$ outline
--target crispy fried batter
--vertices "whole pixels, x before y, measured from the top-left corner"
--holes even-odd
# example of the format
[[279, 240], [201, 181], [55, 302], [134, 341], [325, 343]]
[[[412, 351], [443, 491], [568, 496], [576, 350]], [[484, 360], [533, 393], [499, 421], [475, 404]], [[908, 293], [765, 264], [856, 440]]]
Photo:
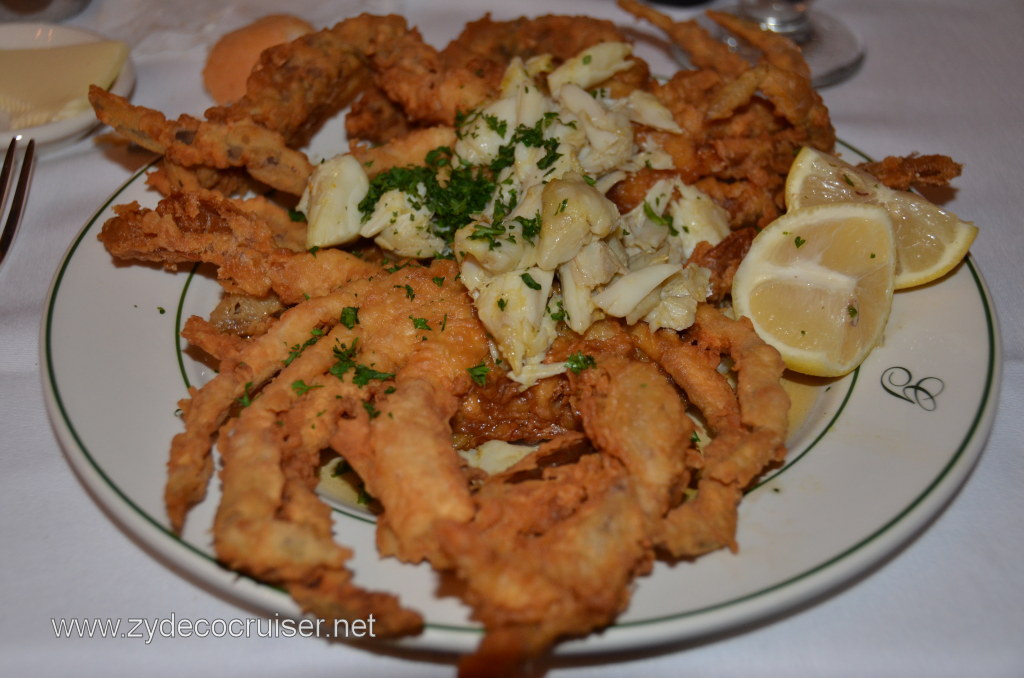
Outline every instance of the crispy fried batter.
[[791, 40], [779, 33], [762, 29], [757, 23], [733, 14], [709, 9], [705, 14], [716, 23], [760, 51], [763, 62], [783, 70], [792, 72], [803, 80], [810, 81], [811, 73], [799, 47]]
[[747, 64], [742, 57], [729, 49], [727, 45], [715, 38], [694, 20], [674, 21], [669, 16], [635, 0], [618, 0], [617, 4], [627, 12], [654, 25], [666, 34], [676, 45], [685, 50], [693, 65], [698, 69], [713, 71], [727, 77], [734, 77], [746, 70]]
[[452, 421], [456, 444], [461, 448], [472, 448], [490, 440], [536, 444], [580, 429], [579, 418], [570, 403], [570, 388], [567, 380], [560, 376], [541, 380], [530, 388], [524, 390], [521, 385], [498, 372], [482, 386], [474, 385], [460, 401], [460, 406]]
[[167, 161], [185, 167], [203, 166], [216, 169], [245, 168], [253, 178], [269, 186], [293, 195], [301, 195], [312, 168], [304, 153], [288, 148], [282, 135], [244, 118], [223, 123], [203, 121], [184, 114], [176, 121], [170, 121], [158, 112], [132, 105], [125, 99], [93, 85], [88, 96], [100, 121], [113, 126], [119, 133], [145, 149], [164, 155]]
[[[214, 524], [214, 544], [220, 559], [230, 567], [291, 590], [300, 604], [328, 621], [364, 618], [371, 612], [379, 621], [383, 635], [402, 635], [418, 632], [423, 622], [417, 613], [403, 609], [392, 594], [366, 592], [351, 583], [351, 573], [344, 567], [352, 552], [333, 541], [330, 509], [315, 496], [315, 472], [320, 452], [332, 434], [331, 422], [336, 420], [348, 402], [359, 399], [358, 386], [323, 376], [333, 359], [330, 349], [331, 334], [323, 344], [312, 346], [296, 360], [226, 427], [219, 439], [222, 467], [221, 476], [223, 491]], [[307, 421], [318, 418], [319, 427], [310, 427]], [[307, 384], [307, 389], [294, 388], [297, 383]], [[340, 325], [341, 335], [348, 330]]]
[[348, 138], [373, 146], [383, 144], [393, 139], [399, 139], [414, 130], [403, 109], [395, 102], [388, 98], [381, 88], [374, 86], [365, 90], [359, 98], [354, 101], [345, 119], [345, 127]]
[[242, 337], [237, 334], [220, 330], [214, 323], [203, 319], [197, 316], [191, 316], [186, 322], [182, 330], [181, 335], [190, 345], [198, 348], [212, 357], [219, 363], [237, 359], [238, 354], [244, 349], [246, 342]]
[[756, 229], [749, 227], [733, 231], [715, 246], [711, 246], [706, 240], [696, 245], [687, 263], [707, 268], [711, 271], [710, 285], [712, 290], [707, 299], [709, 303], [717, 304], [724, 300], [731, 292], [733, 279], [737, 268], [749, 249], [752, 242], [757, 233]]
[[206, 111], [207, 119], [220, 122], [251, 120], [268, 129], [280, 133], [293, 148], [303, 145], [324, 120], [332, 116], [372, 85], [372, 75], [365, 60], [381, 46], [388, 46], [410, 32], [403, 17], [395, 16], [376, 16], [363, 14], [341, 22], [334, 27], [305, 35], [291, 42], [269, 48], [261, 54], [259, 63], [247, 80], [246, 93], [241, 99], [227, 106], [215, 107]]
[[[784, 211], [784, 180], [794, 155], [804, 144], [830, 152], [836, 140], [827, 109], [820, 96], [812, 87], [809, 72], [797, 47], [787, 39], [721, 13], [709, 12], [709, 16], [763, 52], [761, 63], [752, 66], [693, 21], [675, 22], [666, 15], [632, 0], [620, 0], [621, 7], [663, 30], [688, 56], [699, 71], [681, 70], [663, 84], [654, 84], [652, 91], [671, 112], [684, 133], [650, 132], [650, 136], [672, 156], [676, 170], [684, 181], [698, 186], [729, 211], [733, 228], [764, 226]], [[620, 196], [637, 195], [641, 189], [627, 186], [634, 181], [643, 186], [651, 179], [650, 173], [630, 176], [618, 190]]]
[[371, 177], [395, 167], [410, 165], [422, 165], [430, 151], [440, 147], [453, 147], [456, 141], [455, 129], [446, 125], [412, 130], [405, 136], [388, 142], [382, 145], [369, 147], [357, 144], [351, 146], [350, 151], [366, 169], [367, 174]]
[[652, 527], [658, 524], [689, 482], [687, 463], [693, 464], [694, 458], [686, 459], [695, 427], [686, 414], [685, 404], [671, 383], [654, 364], [621, 357], [597, 355], [595, 367], [584, 371], [573, 380], [576, 385], [576, 396], [587, 435], [600, 450], [621, 462], [631, 477], [639, 504]]
[[213, 191], [194, 191], [173, 195], [160, 201], [155, 210], [143, 208], [136, 203], [115, 207], [116, 216], [105, 223], [98, 237], [112, 255], [120, 258], [159, 262], [171, 268], [181, 263], [204, 262], [216, 265], [218, 278], [227, 291], [263, 298], [273, 292], [284, 304], [293, 304], [309, 297], [324, 295], [350, 279], [370, 274], [379, 267], [342, 250], [332, 249], [316, 252], [296, 252], [278, 246], [277, 236], [269, 223], [254, 210], [245, 208]]
[[[663, 522], [657, 540], [660, 546], [676, 557], [694, 557], [724, 546], [736, 550], [735, 533], [737, 508], [743, 492], [755, 478], [771, 465], [784, 459], [789, 399], [779, 381], [785, 368], [777, 351], [758, 338], [748, 319], [731, 320], [712, 306], [703, 303], [698, 309], [696, 323], [687, 333], [696, 344], [720, 356], [730, 356], [736, 379], [735, 399], [738, 406], [738, 423], [731, 410], [721, 417], [713, 411], [701, 409], [715, 436], [703, 450], [704, 462], [697, 485], [696, 496], [669, 513]], [[696, 402], [701, 391], [683, 386], [689, 397]], [[689, 363], [700, 366], [706, 358], [699, 358]]]
[[[608, 624], [627, 605], [632, 577], [648, 571], [652, 558], [645, 532], [645, 521], [626, 471], [614, 458], [600, 454], [582, 454], [576, 462], [548, 465], [544, 462], [553, 445], [562, 457], [561, 440], [540, 449], [502, 474], [491, 477], [474, 496], [478, 509], [472, 523], [442, 523], [438, 530], [442, 546], [454, 561], [456, 574], [467, 583], [466, 599], [487, 631], [479, 649], [460, 663], [460, 677], [522, 675], [526, 665], [561, 638], [583, 635]], [[579, 437], [569, 438], [570, 445], [578, 445]]]
[[[778, 382], [782, 369], [777, 353], [754, 335], [748, 323], [729, 320], [705, 304], [684, 342], [672, 331], [625, 331], [618, 322], [601, 322], [586, 336], [563, 342], [558, 351], [583, 351], [595, 360], [594, 366], [569, 377], [585, 433], [564, 433], [505, 471], [487, 478], [473, 497], [478, 509], [471, 522], [439, 523], [438, 534], [467, 590], [465, 598], [488, 630], [478, 650], [460, 664], [461, 676], [520, 675], [525, 666], [557, 640], [602, 628], [628, 600], [629, 581], [647, 572], [658, 548], [676, 557], [693, 557], [721, 547], [735, 548], [736, 508], [746, 486], [768, 466], [781, 458], [788, 401]], [[715, 426], [713, 440], [699, 453], [693, 442], [694, 426], [685, 409], [690, 399]], [[670, 370], [682, 370], [684, 397], [657, 366], [637, 355], [632, 340]], [[735, 393], [717, 367], [726, 355], [734, 362], [738, 385]], [[697, 351], [669, 359], [672, 340]], [[728, 400], [725, 415], [713, 410], [716, 397]], [[660, 354], [653, 349], [662, 336], [670, 347]], [[620, 549], [608, 549], [613, 538]]]
[[[463, 676], [518, 675], [557, 642], [605, 627], [627, 606], [633, 579], [648, 572], [656, 555], [687, 558], [735, 544], [737, 506], [746, 488], [783, 455], [788, 401], [779, 384], [783, 363], [743, 319], [733, 321], [704, 303], [692, 328], [681, 333], [607, 319], [595, 322], [583, 337], [562, 329], [547, 358], [559, 362], [576, 352], [591, 357], [589, 369], [543, 379], [527, 390], [504, 375], [454, 261], [392, 265], [333, 248], [304, 252], [303, 228], [279, 204], [263, 198], [231, 199], [226, 195], [271, 185], [293, 196], [302, 192], [311, 168], [300, 148], [327, 117], [355, 101], [348, 123], [352, 152], [373, 173], [422, 161], [429, 150], [455, 144], [455, 118], [497, 94], [510, 59], [550, 54], [555, 65], [600, 42], [626, 40], [614, 23], [587, 17], [552, 16], [496, 22], [486, 15], [439, 51], [401, 18], [362, 15], [265, 51], [242, 100], [208, 110], [204, 121], [186, 115], [174, 120], [98, 91], [91, 95], [98, 114], [132, 141], [166, 156], [149, 181], [165, 195], [154, 210], [122, 205], [99, 237], [113, 256], [175, 265], [192, 261], [211, 263], [228, 295], [209, 321], [189, 319], [184, 335], [218, 362], [218, 375], [182, 402], [184, 429], [172, 442], [164, 499], [173, 529], [181, 531], [188, 510], [201, 499], [213, 470], [212, 446], [220, 452], [222, 495], [212, 532], [218, 557], [226, 566], [285, 588], [306, 611], [327, 620], [377, 617], [380, 635], [417, 633], [423, 621], [389, 595], [359, 589], [346, 565], [352, 552], [334, 541], [330, 510], [315, 492], [321, 454], [341, 454], [381, 506], [376, 543], [381, 554], [451, 572], [465, 585], [464, 598], [487, 631], [477, 651], [460, 664]], [[711, 17], [763, 52], [761, 64], [749, 65], [693, 21], [678, 22], [632, 0], [619, 5], [667, 32], [698, 68], [657, 85], [641, 58], [600, 86], [618, 98], [636, 89], [650, 90], [671, 111], [681, 133], [642, 128], [637, 139], [670, 153], [674, 170], [639, 169], [610, 192], [623, 213], [641, 204], [655, 180], [674, 175], [704, 190], [729, 211], [735, 231], [718, 245], [698, 244], [690, 260], [712, 270], [713, 301], [722, 299], [755, 231], [782, 210], [782, 185], [796, 148], [806, 144], [830, 150], [835, 138], [828, 115], [793, 44], [721, 15]], [[540, 444], [539, 448], [502, 473], [467, 470], [456, 451], [490, 440]], [[918, 164], [915, 176], [944, 176], [948, 171]]]
[[425, 379], [413, 378], [400, 381], [396, 390], [380, 404], [382, 415], [371, 422], [372, 465], [368, 468], [352, 463], [366, 483], [367, 490], [385, 505], [386, 509], [378, 524], [378, 549], [382, 556], [397, 556], [401, 561], [414, 563], [426, 559], [439, 568], [447, 567], [450, 561], [437, 547], [435, 527], [439, 521], [467, 522], [473, 517], [474, 509], [458, 458], [453, 447], [449, 422], [459, 403], [452, 394], [439, 389]]
[[924, 155], [913, 154], [906, 156], [889, 156], [877, 162], [863, 162], [858, 167], [870, 173], [890, 188], [897, 190], [909, 190], [915, 187], [928, 186], [946, 186], [953, 179], [960, 175], [962, 166], [947, 156], [941, 155]]
[[164, 501], [174, 531], [181, 531], [188, 510], [203, 498], [213, 467], [210, 451], [214, 437], [240, 399], [245, 402], [265, 383], [278, 373], [290, 354], [290, 347], [303, 344], [310, 336], [310, 329], [336, 323], [344, 307], [351, 304], [354, 290], [348, 289], [328, 296], [316, 298], [286, 311], [268, 332], [246, 344], [233, 360], [224, 360], [216, 376], [201, 388], [191, 388], [190, 398], [180, 402], [185, 430], [172, 439]]

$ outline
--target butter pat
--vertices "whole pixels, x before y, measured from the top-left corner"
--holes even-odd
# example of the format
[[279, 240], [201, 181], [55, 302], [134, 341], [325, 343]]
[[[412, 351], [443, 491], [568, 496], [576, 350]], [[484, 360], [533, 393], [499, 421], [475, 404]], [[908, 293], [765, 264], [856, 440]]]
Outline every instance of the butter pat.
[[0, 49], [0, 129], [17, 130], [68, 118], [87, 110], [89, 106], [87, 98], [89, 86], [95, 84], [106, 89], [112, 85], [120, 73], [128, 56], [128, 48], [124, 43], [116, 41], [99, 41], [81, 44], [44, 48], [14, 49]]

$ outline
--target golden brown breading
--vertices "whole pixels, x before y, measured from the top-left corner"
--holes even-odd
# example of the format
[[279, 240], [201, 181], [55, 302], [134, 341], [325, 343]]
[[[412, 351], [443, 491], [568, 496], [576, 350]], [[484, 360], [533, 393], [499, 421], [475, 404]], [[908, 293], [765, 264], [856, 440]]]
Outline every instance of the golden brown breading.
[[288, 147], [282, 135], [247, 119], [218, 122], [202, 121], [187, 115], [180, 116], [176, 121], [169, 120], [159, 112], [130, 104], [126, 99], [95, 86], [91, 86], [88, 98], [101, 121], [113, 127], [122, 135], [143, 148], [166, 156], [167, 161], [186, 167], [206, 167], [221, 170], [243, 167], [255, 180], [292, 195], [301, 195], [313, 168], [303, 153]]
[[204, 262], [216, 265], [218, 278], [227, 291], [262, 298], [274, 293], [284, 304], [294, 304], [307, 298], [326, 294], [349, 280], [374, 273], [380, 267], [343, 250], [331, 249], [315, 252], [298, 252], [278, 246], [278, 234], [259, 211], [233, 201], [216, 192], [199, 190], [187, 193], [178, 193], [161, 200], [155, 209], [142, 208], [136, 203], [114, 207], [116, 216], [104, 224], [98, 237], [110, 253], [119, 258], [157, 262], [171, 268], [181, 263]]
[[928, 186], [946, 186], [953, 179], [960, 175], [962, 166], [947, 156], [934, 154], [928, 155], [912, 154], [908, 156], [889, 156], [877, 162], [863, 162], [858, 167], [868, 172], [880, 180], [888, 187], [897, 190], [910, 190], [915, 187]]
[[535, 444], [555, 438], [563, 434], [580, 429], [579, 417], [570, 403], [571, 388], [563, 376], [547, 378], [526, 389], [493, 368], [484, 385], [474, 385], [460, 400], [460, 406], [452, 421], [453, 431], [458, 447], [465, 449], [473, 448], [489, 440]]

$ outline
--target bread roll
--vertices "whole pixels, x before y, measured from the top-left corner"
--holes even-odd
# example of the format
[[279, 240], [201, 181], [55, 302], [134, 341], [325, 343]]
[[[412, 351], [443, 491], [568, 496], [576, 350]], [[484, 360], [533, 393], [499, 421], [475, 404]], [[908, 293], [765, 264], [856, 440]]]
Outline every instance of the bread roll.
[[279, 14], [264, 17], [248, 25], [222, 36], [211, 48], [203, 72], [203, 81], [207, 90], [218, 104], [230, 103], [245, 95], [247, 77], [258, 62], [260, 53], [268, 47], [290, 41], [314, 30], [313, 26], [301, 18], [291, 15]]

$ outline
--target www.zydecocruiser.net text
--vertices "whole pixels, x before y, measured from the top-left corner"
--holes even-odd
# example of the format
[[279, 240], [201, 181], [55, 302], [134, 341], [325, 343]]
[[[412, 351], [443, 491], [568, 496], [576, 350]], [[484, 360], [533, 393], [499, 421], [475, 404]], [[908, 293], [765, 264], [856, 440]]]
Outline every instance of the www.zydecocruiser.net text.
[[327, 621], [320, 619], [265, 618], [261, 617], [224, 619], [192, 618], [172, 616], [164, 618], [51, 618], [52, 629], [56, 638], [98, 639], [103, 638], [136, 639], [148, 644], [157, 639], [190, 638], [280, 638], [311, 637], [363, 639], [376, 637], [374, 627], [376, 620], [372, 614], [365, 619]]

